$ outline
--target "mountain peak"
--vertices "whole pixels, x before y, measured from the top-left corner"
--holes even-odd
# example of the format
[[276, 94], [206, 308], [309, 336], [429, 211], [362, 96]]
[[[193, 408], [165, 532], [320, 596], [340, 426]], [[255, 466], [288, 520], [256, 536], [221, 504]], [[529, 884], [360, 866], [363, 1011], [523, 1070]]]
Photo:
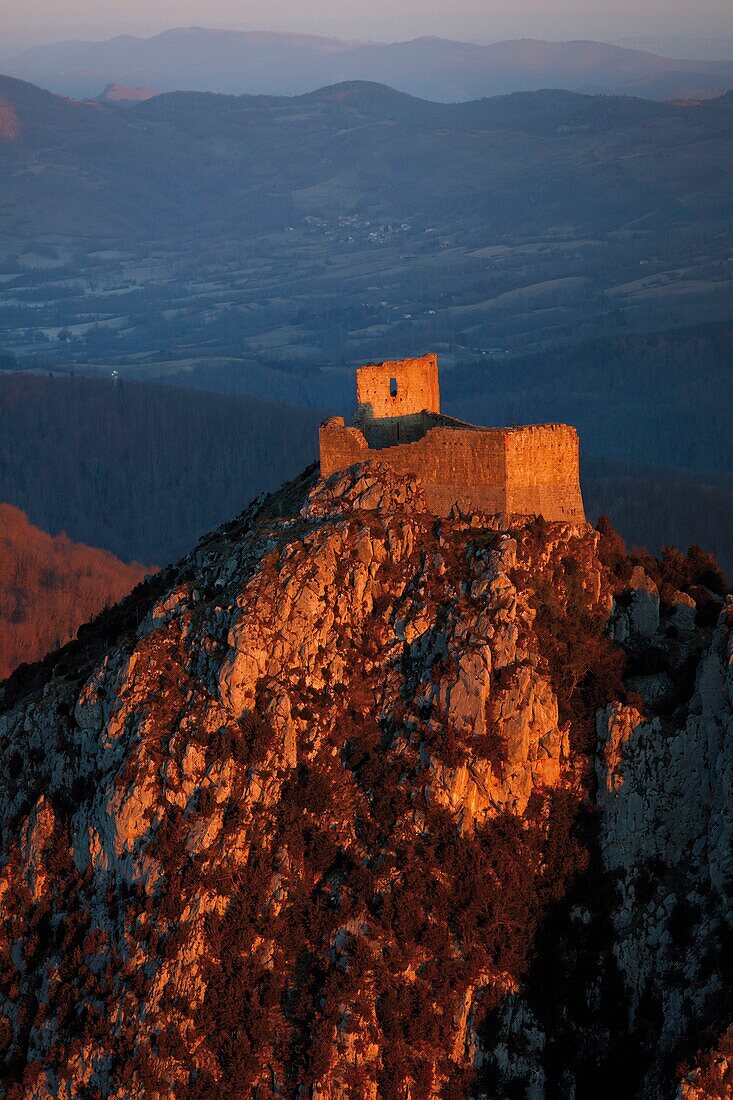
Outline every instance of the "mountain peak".
[[[89, 1086], [107, 1096], [124, 1080], [131, 1093], [208, 1097], [233, 1079], [244, 1098], [275, 1079], [279, 1094], [398, 1096], [422, 1081], [420, 1095], [465, 1097], [497, 1075], [508, 1085], [540, 1071], [547, 1045], [585, 1081], [599, 1082], [634, 1037], [619, 1010], [619, 964], [633, 999], [647, 930], [609, 922], [611, 884], [593, 852], [606, 851], [617, 883], [631, 881], [630, 853], [660, 833], [655, 815], [668, 812], [643, 765], [652, 751], [668, 751], [683, 711], [670, 709], [646, 677], [630, 698], [621, 679], [626, 655], [659, 644], [674, 615], [669, 668], [702, 641], [709, 667], [690, 708], [686, 738], [704, 740], [710, 715], [733, 722], [724, 692], [704, 687], [733, 630], [733, 604], [723, 611], [716, 631], [697, 635], [694, 597], [670, 591], [662, 623], [654, 561], [628, 561], [616, 536], [559, 523], [475, 514], [437, 518], [427, 512], [420, 483], [377, 463], [365, 463], [323, 479], [312, 469], [203, 540], [184, 561], [160, 574], [51, 666], [42, 692], [32, 670], [8, 684], [0, 718], [0, 817], [7, 840], [0, 876], [6, 902], [1, 962], [7, 998], [5, 1044], [11, 1056], [5, 1079], [25, 1098], [24, 1066], [72, 1095]], [[693, 793], [695, 815], [681, 815], [656, 860], [670, 862], [708, 833], [708, 813], [729, 813], [724, 802]], [[521, 1058], [501, 1059], [519, 1008], [544, 1040]], [[558, 951], [572, 973], [599, 973], [586, 1008], [554, 964]], [[708, 858], [680, 865], [680, 897], [711, 874]], [[674, 576], [691, 585], [710, 565], [681, 555]], [[568, 1013], [574, 1036], [583, 1035], [581, 1070], [563, 1039]], [[610, 823], [603, 833], [587, 806], [598, 801]], [[535, 946], [550, 921], [552, 946], [535, 959]], [[708, 781], [729, 765], [701, 759]], [[704, 939], [706, 974], [720, 965]], [[694, 793], [695, 753], [683, 758]], [[733, 736], [716, 740], [716, 752], [730, 754]], [[699, 938], [693, 936], [685, 959], [688, 974]], [[633, 742], [642, 728], [644, 750], [637, 762]]]

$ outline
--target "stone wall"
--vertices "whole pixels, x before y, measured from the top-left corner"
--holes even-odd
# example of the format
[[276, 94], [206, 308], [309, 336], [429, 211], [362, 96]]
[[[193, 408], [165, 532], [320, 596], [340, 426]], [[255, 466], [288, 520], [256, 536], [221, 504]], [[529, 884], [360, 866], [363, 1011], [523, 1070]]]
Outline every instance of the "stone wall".
[[355, 419], [355, 425], [361, 432], [370, 448], [379, 449], [405, 443], [412, 443], [424, 437], [429, 430], [438, 427], [461, 428], [471, 430], [474, 426], [439, 413], [427, 411], [401, 416], [374, 418], [358, 410]]
[[413, 475], [422, 482], [429, 508], [438, 515], [446, 515], [455, 503], [464, 510], [490, 513], [541, 514], [548, 520], [585, 521], [579, 482], [578, 437], [574, 428], [563, 425], [542, 425], [523, 428], [489, 429], [438, 427], [431, 429], [419, 440], [382, 449], [370, 448], [359, 428], [346, 427], [342, 418], [331, 418], [322, 425], [320, 432], [321, 472], [324, 477], [357, 463], [372, 460], [381, 461], [400, 473]]
[[428, 355], [422, 358], [391, 361], [363, 366], [357, 370], [357, 403], [362, 414], [379, 419], [405, 416], [425, 411], [439, 413], [440, 409], [438, 362], [436, 355]]
[[567, 520], [584, 519], [584, 513], [579, 481], [579, 441], [575, 429], [565, 425], [535, 425], [504, 431], [507, 475], [507, 511], [514, 514], [542, 514], [546, 519]]

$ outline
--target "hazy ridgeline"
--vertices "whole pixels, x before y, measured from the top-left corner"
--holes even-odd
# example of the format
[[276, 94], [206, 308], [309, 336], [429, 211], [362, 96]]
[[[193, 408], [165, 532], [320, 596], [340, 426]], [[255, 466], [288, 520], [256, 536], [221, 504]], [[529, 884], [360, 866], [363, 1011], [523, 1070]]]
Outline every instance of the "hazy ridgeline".
[[[5, 378], [0, 497], [24, 508], [37, 525], [142, 561], [162, 563], [184, 552], [196, 536], [235, 513], [262, 488], [271, 489], [315, 458], [318, 409], [351, 412], [355, 364], [434, 351], [440, 355], [445, 411], [488, 425], [560, 420], [577, 426], [582, 440], [588, 512], [609, 511], [630, 542], [703, 542], [731, 569], [731, 331], [733, 178], [719, 167], [731, 153], [733, 94], [695, 106], [545, 91], [454, 105], [423, 102], [378, 85], [354, 83], [293, 99], [184, 93], [161, 96], [129, 109], [63, 100], [15, 80], [0, 78], [2, 109], [0, 248], [0, 348], [19, 362], [98, 375], [118, 368], [124, 383]], [[219, 392], [221, 397], [137, 388], [131, 381], [156, 379]]]
[[0, 143], [0, 280], [0, 346], [7, 352], [92, 371], [101, 364], [141, 378], [177, 377], [178, 381], [317, 407], [343, 406], [351, 397], [353, 363], [438, 351], [444, 372], [455, 365], [485, 367], [509, 349], [511, 356], [619, 333], [729, 319], [733, 282], [730, 173], [719, 170], [733, 151], [733, 94], [692, 107], [620, 97], [586, 97], [562, 91], [527, 93], [461, 104], [431, 104], [374, 84], [348, 84], [297, 98], [174, 93], [127, 108], [65, 101], [19, 81], [0, 77], [7, 140]]
[[733, 64], [728, 60], [688, 60], [593, 41], [553, 42], [529, 39], [499, 42], [486, 45], [429, 37], [400, 42], [356, 42], [303, 34], [252, 33], [192, 27], [171, 29], [147, 39], [124, 35], [102, 42], [67, 41], [33, 48], [5, 61], [5, 71], [61, 93], [87, 97], [96, 96], [110, 80], [165, 91], [183, 89], [230, 93], [299, 94], [335, 82], [357, 79], [379, 81], [426, 99], [458, 101], [528, 89], [552, 88], [642, 95], [650, 99], [720, 90], [733, 84]]

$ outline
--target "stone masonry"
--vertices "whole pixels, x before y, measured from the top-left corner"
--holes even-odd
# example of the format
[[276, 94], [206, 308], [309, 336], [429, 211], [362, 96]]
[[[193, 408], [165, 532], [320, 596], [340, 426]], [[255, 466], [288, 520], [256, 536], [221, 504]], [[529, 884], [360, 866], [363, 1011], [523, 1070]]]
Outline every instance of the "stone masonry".
[[347, 426], [341, 416], [328, 419], [320, 427], [320, 459], [323, 478], [361, 462], [377, 459], [401, 474], [411, 474], [422, 482], [428, 506], [436, 515], [447, 515], [454, 505], [466, 512], [541, 515], [549, 521], [585, 522], [579, 478], [579, 442], [576, 430], [568, 425], [551, 424], [506, 428], [483, 428], [441, 414], [437, 357], [430, 355], [423, 358], [368, 365], [357, 370], [357, 409], [353, 426]]

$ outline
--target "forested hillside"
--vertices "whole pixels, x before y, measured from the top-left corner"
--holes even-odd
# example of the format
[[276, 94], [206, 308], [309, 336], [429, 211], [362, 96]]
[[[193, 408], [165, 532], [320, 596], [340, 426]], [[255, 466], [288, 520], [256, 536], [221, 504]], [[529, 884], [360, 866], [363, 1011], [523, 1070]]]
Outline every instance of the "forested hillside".
[[245, 397], [227, 397], [155, 385], [0, 373], [0, 498], [25, 510], [33, 523], [54, 534], [62, 530], [88, 545], [105, 547], [124, 559], [163, 564], [182, 554], [202, 533], [239, 512], [250, 499], [303, 469], [317, 457], [317, 411], [294, 409]]
[[730, 410], [733, 406], [733, 324], [729, 322], [647, 333], [608, 335], [601, 338], [519, 357], [499, 357], [482, 365], [462, 364], [443, 376], [444, 405], [452, 412], [478, 423], [503, 424], [554, 421], [573, 423], [580, 431], [582, 450], [589, 458], [662, 467], [689, 468], [733, 475], [733, 434], [730, 430]]
[[23, 512], [6, 504], [0, 504], [0, 681], [22, 662], [32, 662], [73, 638], [78, 628], [106, 607], [119, 601], [142, 579], [146, 571], [143, 566], [136, 564], [126, 565], [107, 552], [72, 542], [63, 534], [54, 538], [30, 524]]
[[733, 406], [733, 324], [719, 323], [648, 333], [613, 335], [530, 355], [498, 357], [482, 365], [462, 364], [442, 377], [445, 409], [474, 422], [498, 425], [539, 421], [569, 422], [578, 428], [581, 442], [583, 486], [587, 512], [594, 521], [604, 511], [629, 541], [658, 549], [665, 543], [685, 546], [695, 542], [715, 551], [729, 574], [733, 574], [733, 434], [730, 430], [730, 410]]
[[581, 478], [587, 515], [594, 522], [604, 513], [613, 517], [614, 525], [632, 545], [649, 547], [657, 552], [665, 545], [688, 547], [696, 543], [715, 554], [729, 578], [733, 578], [733, 475], [722, 475], [718, 478], [695, 471], [662, 469], [587, 460], [581, 463]]

